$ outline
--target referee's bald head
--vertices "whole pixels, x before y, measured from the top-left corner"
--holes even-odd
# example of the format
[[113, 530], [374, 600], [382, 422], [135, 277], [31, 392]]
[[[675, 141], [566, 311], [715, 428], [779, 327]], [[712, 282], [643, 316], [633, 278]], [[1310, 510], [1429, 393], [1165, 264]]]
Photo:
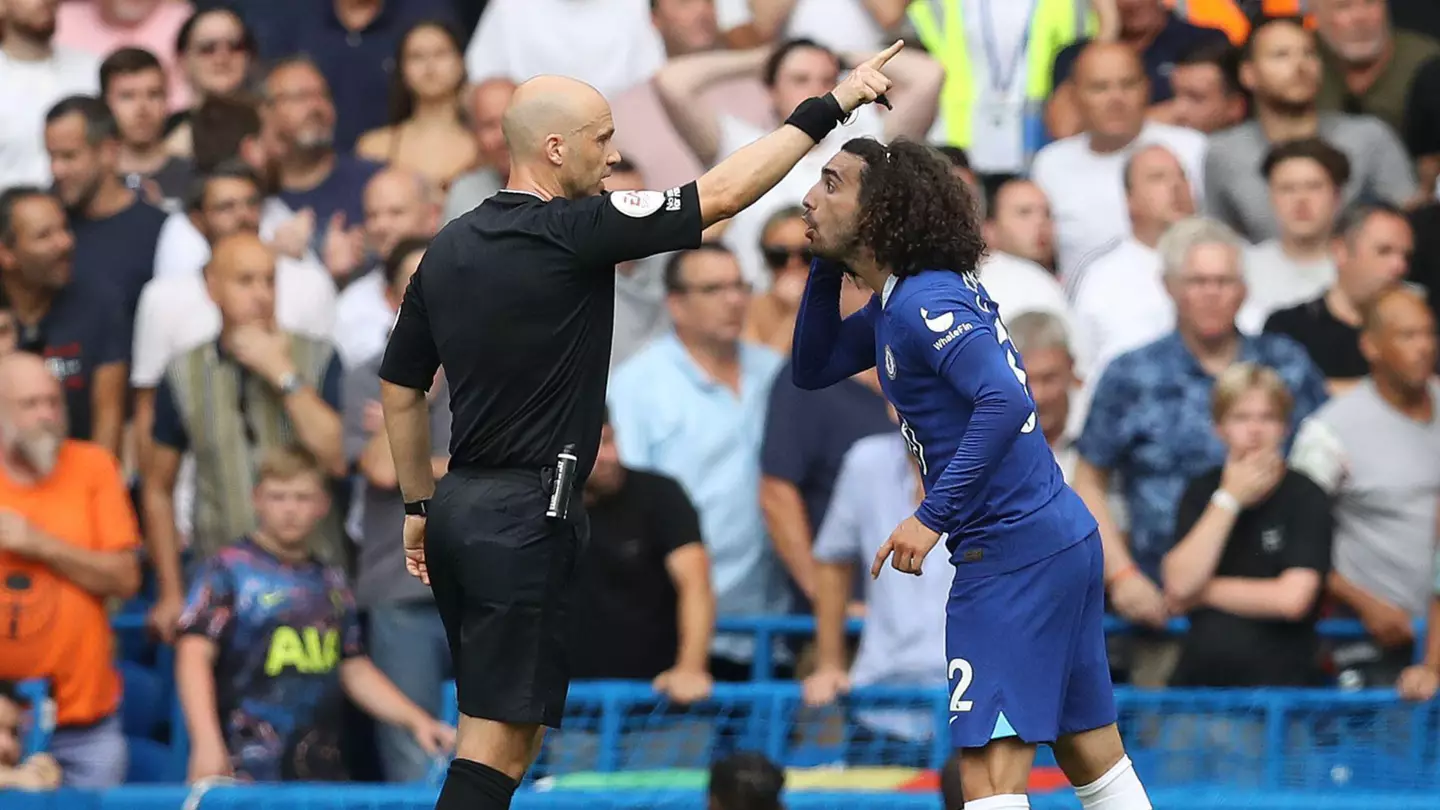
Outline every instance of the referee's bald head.
[[[620, 156], [613, 146], [614, 125], [609, 104], [600, 92], [586, 83], [566, 77], [545, 75], [526, 81], [516, 89], [502, 120], [502, 128], [511, 160], [512, 187], [526, 182], [549, 189], [558, 196], [573, 198], [595, 195], [604, 190], [603, 181]], [[518, 174], [521, 183], [513, 181]]]

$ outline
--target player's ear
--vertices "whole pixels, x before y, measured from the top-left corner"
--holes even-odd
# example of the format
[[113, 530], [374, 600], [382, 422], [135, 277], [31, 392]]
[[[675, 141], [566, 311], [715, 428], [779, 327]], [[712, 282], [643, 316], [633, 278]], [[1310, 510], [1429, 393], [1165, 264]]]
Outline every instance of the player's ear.
[[563, 136], [556, 134], [550, 134], [546, 136], [545, 145], [545, 155], [548, 161], [557, 167], [563, 165], [567, 150]]

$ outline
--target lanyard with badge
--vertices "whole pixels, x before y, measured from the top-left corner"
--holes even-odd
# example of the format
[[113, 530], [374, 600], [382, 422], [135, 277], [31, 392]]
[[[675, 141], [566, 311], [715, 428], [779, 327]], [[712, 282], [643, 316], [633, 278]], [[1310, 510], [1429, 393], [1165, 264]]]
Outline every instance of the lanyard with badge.
[[978, 165], [986, 167], [1011, 165], [1018, 168], [1024, 157], [1024, 129], [1025, 103], [1024, 92], [1013, 92], [1028, 52], [1028, 43], [1038, 0], [1028, 0], [1024, 17], [1025, 23], [1021, 35], [1006, 64], [1001, 50], [1002, 46], [991, 3], [1015, 3], [1019, 0], [977, 0], [981, 43], [986, 61], [987, 85], [978, 95], [972, 118], [972, 153], [972, 157]]

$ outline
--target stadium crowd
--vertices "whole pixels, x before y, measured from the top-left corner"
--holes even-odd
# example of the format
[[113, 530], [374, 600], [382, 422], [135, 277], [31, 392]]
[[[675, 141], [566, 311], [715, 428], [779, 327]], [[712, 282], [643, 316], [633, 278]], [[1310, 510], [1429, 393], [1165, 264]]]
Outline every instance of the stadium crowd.
[[[863, 108], [758, 203], [717, 228], [700, 248], [617, 267], [609, 424], [584, 496], [591, 523], [572, 658], [575, 678], [643, 680], [682, 704], [751, 675], [754, 639], [715, 632], [717, 618], [813, 614], [816, 636], [773, 653], [815, 706], [862, 685], [944, 685], [943, 615], [951, 577], [939, 546], [919, 577], [861, 577], [879, 545], [920, 500], [919, 472], [870, 371], [823, 392], [797, 389], [787, 370], [791, 331], [810, 262], [802, 204], [825, 162], [850, 137], [928, 141], [975, 190], [988, 254], [978, 270], [1022, 355], [1043, 435], [1103, 529], [1111, 610], [1143, 631], [1115, 641], [1116, 677], [1139, 686], [1394, 686], [1405, 699], [1428, 700], [1440, 685], [1440, 634], [1416, 634], [1428, 614], [1440, 622], [1435, 573], [1440, 461], [1435, 308], [1440, 285], [1440, 8], [1431, 0], [558, 0], [4, 0], [0, 41], [0, 787], [113, 786], [126, 778], [127, 746], [112, 614], [139, 614], [157, 645], [173, 645], [173, 681], [191, 746], [189, 778], [342, 779], [358, 773], [340, 731], [354, 707], [373, 717], [380, 770], [387, 781], [421, 780], [454, 733], [437, 720], [450, 654], [427, 588], [405, 573], [399, 540], [403, 507], [378, 402], [378, 365], [403, 292], [434, 234], [506, 185], [502, 113], [516, 83], [545, 72], [584, 78], [611, 99], [620, 153], [607, 190], [666, 189], [686, 182], [835, 84], [847, 64], [899, 34], [912, 44], [890, 63], [892, 109]], [[22, 761], [20, 682], [47, 680], [57, 711], [49, 749]], [[442, 376], [431, 391], [435, 473], [447, 466], [448, 397]], [[1328, 614], [1359, 619], [1368, 639], [1325, 643], [1314, 628]], [[859, 716], [870, 732], [902, 739], [928, 736], [909, 716]], [[172, 659], [126, 646], [131, 668]], [[846, 640], [846, 618], [865, 616], [857, 649]], [[1163, 632], [1174, 617], [1190, 618], [1187, 635]], [[952, 321], [927, 313], [939, 341]], [[847, 284], [849, 312], [869, 296]]]

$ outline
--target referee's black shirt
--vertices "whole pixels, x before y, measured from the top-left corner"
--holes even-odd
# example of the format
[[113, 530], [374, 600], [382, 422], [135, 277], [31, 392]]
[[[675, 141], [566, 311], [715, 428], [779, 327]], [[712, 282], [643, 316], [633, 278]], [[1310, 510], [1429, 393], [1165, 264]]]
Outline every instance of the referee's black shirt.
[[448, 225], [433, 240], [407, 290], [381, 366], [380, 378], [407, 388], [428, 390], [440, 365], [451, 388], [452, 425], [451, 469], [541, 468], [551, 466], [565, 443], [575, 443], [582, 481], [593, 465], [603, 421], [614, 317], [614, 267], [616, 263], [699, 245], [703, 228], [695, 183], [667, 191], [620, 192], [575, 200], [556, 198], [547, 202], [526, 192], [502, 191]]

